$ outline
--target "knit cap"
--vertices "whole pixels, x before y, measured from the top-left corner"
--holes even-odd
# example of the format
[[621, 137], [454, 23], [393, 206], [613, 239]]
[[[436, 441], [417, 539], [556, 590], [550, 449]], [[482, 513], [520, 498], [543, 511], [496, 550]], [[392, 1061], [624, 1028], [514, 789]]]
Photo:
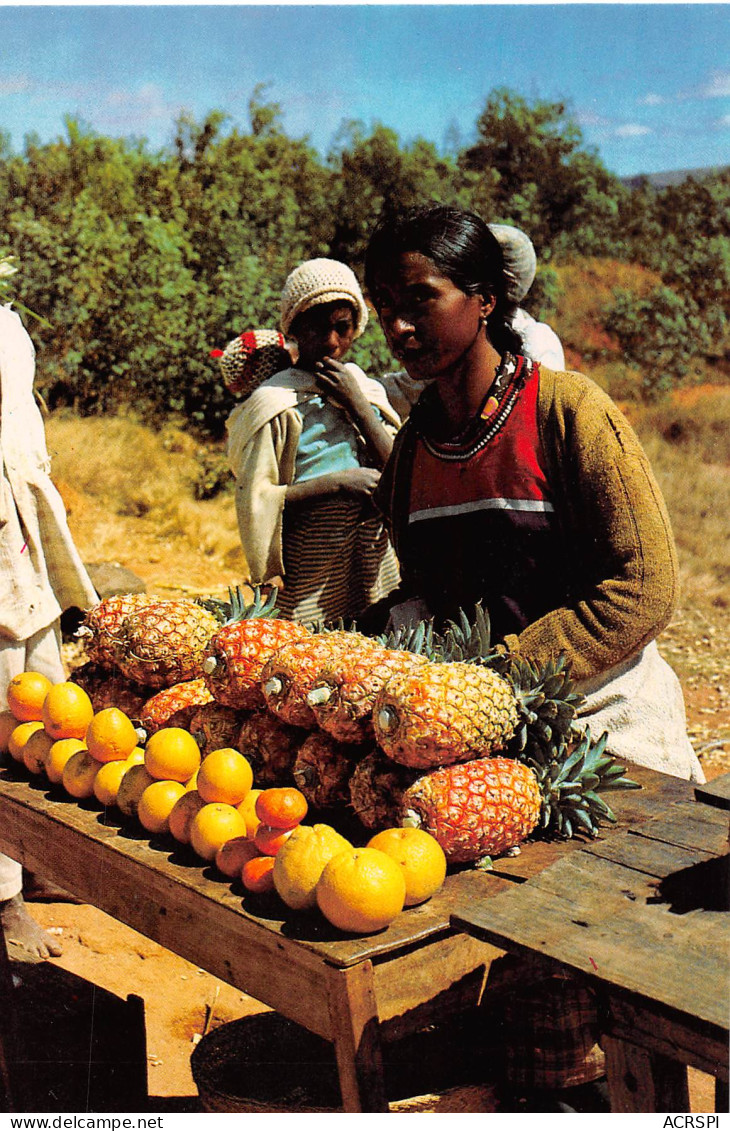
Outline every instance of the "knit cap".
[[302, 263], [290, 273], [285, 283], [281, 297], [281, 329], [286, 336], [296, 316], [317, 305], [338, 301], [346, 301], [354, 307], [356, 324], [354, 338], [361, 335], [368, 321], [368, 311], [356, 276], [346, 264], [326, 258], [319, 258]]
[[512, 226], [499, 224], [489, 224], [489, 229], [501, 245], [505, 268], [506, 296], [509, 303], [518, 305], [528, 292], [535, 278], [537, 262], [535, 250], [531, 240], [523, 231]]
[[244, 332], [230, 342], [224, 350], [218, 349], [211, 351], [210, 357], [218, 360], [225, 385], [230, 393], [248, 395], [264, 381], [278, 372], [291, 366], [292, 360], [286, 348], [285, 339], [281, 333], [272, 329], [259, 329]]

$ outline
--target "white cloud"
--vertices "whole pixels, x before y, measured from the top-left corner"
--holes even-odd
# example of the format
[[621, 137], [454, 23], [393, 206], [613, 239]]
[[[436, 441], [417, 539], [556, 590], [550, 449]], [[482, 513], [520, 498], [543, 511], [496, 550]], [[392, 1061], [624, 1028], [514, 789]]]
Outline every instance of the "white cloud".
[[722, 116], [718, 119], [717, 124], [720, 127], [730, 127], [730, 113]]
[[662, 96], [651, 92], [637, 101], [637, 105], [650, 106], [658, 106], [665, 105], [669, 100]]
[[31, 81], [29, 76], [22, 76], [11, 77], [0, 79], [0, 96], [20, 93], [24, 93], [31, 89]]
[[613, 131], [614, 135], [618, 137], [628, 138], [635, 137], [643, 137], [653, 132], [649, 127], [636, 123], [627, 123], [627, 124], [619, 126]]
[[709, 80], [700, 88], [698, 92], [700, 96], [705, 98], [730, 97], [730, 72], [713, 72]]
[[148, 121], [168, 120], [179, 111], [179, 106], [173, 105], [167, 101], [162, 90], [158, 84], [150, 82], [140, 86], [135, 90], [116, 89], [108, 92], [99, 111], [99, 119], [106, 126], [114, 126], [128, 128], [136, 128]]

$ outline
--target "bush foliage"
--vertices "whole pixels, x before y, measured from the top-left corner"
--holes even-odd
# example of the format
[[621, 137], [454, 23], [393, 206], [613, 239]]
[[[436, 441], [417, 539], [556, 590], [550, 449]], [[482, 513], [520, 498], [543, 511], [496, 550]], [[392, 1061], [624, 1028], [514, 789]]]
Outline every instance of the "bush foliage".
[[[201, 122], [180, 116], [171, 147], [152, 153], [145, 142], [104, 137], [68, 118], [65, 136], [46, 144], [28, 136], [22, 153], [14, 153], [0, 134], [0, 254], [14, 254], [22, 270], [14, 281], [18, 301], [43, 318], [32, 327], [39, 354], [38, 387], [51, 406], [67, 404], [88, 415], [131, 404], [155, 423], [178, 414], [202, 434], [218, 437], [232, 403], [208, 354], [244, 329], [277, 324], [279, 291], [290, 269], [303, 259], [326, 254], [346, 261], [359, 273], [369, 233], [383, 211], [432, 199], [473, 209], [489, 220], [521, 225], [534, 239], [542, 267], [527, 304], [535, 315], [571, 317], [571, 297], [560, 277], [588, 257], [598, 273], [616, 274], [615, 263], [643, 266], [653, 279], [651, 288], [614, 287], [600, 308], [594, 348], [583, 349], [583, 357], [616, 357], [617, 346], [624, 363], [642, 374], [640, 388], [647, 397], [684, 379], [697, 357], [712, 364], [726, 360], [729, 342], [727, 297], [730, 292], [730, 173], [658, 191], [646, 183], [632, 190], [607, 171], [562, 102], [528, 101], [508, 89], [490, 93], [470, 144], [447, 155], [422, 138], [405, 145], [389, 128], [348, 121], [323, 159], [305, 139], [290, 138], [282, 127], [280, 106], [264, 101], [261, 87], [252, 96], [245, 130], [214, 111]], [[375, 319], [351, 356], [376, 375], [392, 365]]]

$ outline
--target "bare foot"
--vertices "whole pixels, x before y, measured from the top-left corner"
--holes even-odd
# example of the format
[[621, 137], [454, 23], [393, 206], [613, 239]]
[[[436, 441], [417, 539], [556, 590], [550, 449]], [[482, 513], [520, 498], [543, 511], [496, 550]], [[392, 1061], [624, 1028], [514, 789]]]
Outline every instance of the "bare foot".
[[42, 958], [61, 955], [63, 949], [28, 913], [21, 894], [0, 902], [0, 920], [7, 942], [21, 947], [33, 955]]

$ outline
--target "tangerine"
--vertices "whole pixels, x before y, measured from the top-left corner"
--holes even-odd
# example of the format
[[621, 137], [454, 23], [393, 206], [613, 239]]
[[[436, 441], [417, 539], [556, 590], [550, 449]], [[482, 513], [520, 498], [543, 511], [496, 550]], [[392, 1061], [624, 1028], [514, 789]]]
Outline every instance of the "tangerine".
[[116, 805], [125, 817], [136, 817], [137, 806], [140, 798], [145, 789], [155, 780], [148, 772], [143, 764], [131, 765], [122, 778], [116, 797]]
[[261, 854], [271, 856], [276, 856], [296, 828], [286, 829], [274, 828], [260, 823], [256, 831], [252, 840]]
[[65, 766], [71, 757], [79, 751], [85, 749], [83, 741], [75, 738], [55, 740], [50, 748], [45, 763], [45, 772], [51, 784], [61, 784]]
[[173, 780], [186, 783], [200, 766], [201, 757], [199, 745], [190, 733], [179, 727], [166, 727], [159, 730], [149, 738], [145, 750], [145, 766], [152, 777], [161, 780]]
[[259, 855], [255, 845], [245, 836], [239, 836], [226, 841], [216, 853], [215, 862], [217, 869], [229, 878], [240, 878], [242, 869], [245, 863]]
[[375, 848], [366, 847], [346, 850], [337, 854], [325, 866], [315, 888], [317, 904], [327, 920], [340, 930], [360, 934], [368, 934], [384, 929], [400, 912], [405, 904], [406, 884], [402, 869], [391, 857]]
[[78, 799], [84, 799], [92, 797], [95, 778], [101, 764], [92, 757], [85, 748], [74, 753], [67, 761], [62, 771], [62, 784], [67, 793]]
[[131, 768], [127, 761], [116, 760], [101, 764], [94, 781], [93, 791], [95, 796], [100, 803], [106, 807], [115, 806], [119, 789], [123, 778], [127, 772]]
[[8, 685], [7, 696], [8, 707], [18, 722], [42, 720], [42, 710], [44, 701], [52, 685], [52, 681], [43, 674], [32, 671], [25, 671], [13, 677]]
[[246, 836], [252, 839], [261, 822], [255, 811], [255, 803], [263, 790], [252, 788], [237, 808], [243, 817], [246, 823]]
[[382, 830], [370, 839], [367, 846], [385, 852], [402, 868], [406, 885], [405, 907], [413, 906], [425, 901], [441, 888], [446, 877], [447, 865], [446, 857], [440, 845], [432, 835], [420, 828], [398, 827]]
[[136, 746], [126, 760], [125, 760], [128, 766], [144, 764], [145, 750], [140, 746]]
[[45, 768], [45, 763], [54, 740], [42, 727], [32, 733], [23, 747], [22, 759], [29, 772], [33, 774], [41, 774]]
[[128, 758], [139, 742], [137, 732], [128, 716], [117, 707], [112, 706], [104, 709], [95, 714], [88, 728], [85, 738], [89, 752], [97, 761], [104, 763]]
[[10, 734], [8, 742], [8, 750], [12, 758], [23, 765], [23, 751], [26, 744], [30, 738], [35, 732], [43, 729], [43, 723], [37, 720], [17, 724]]
[[146, 830], [154, 834], [160, 834], [168, 831], [170, 814], [176, 803], [185, 793], [185, 787], [183, 783], [175, 781], [156, 780], [143, 791], [137, 806], [137, 818]]
[[274, 787], [263, 790], [256, 802], [255, 811], [262, 823], [270, 827], [287, 829], [292, 828], [302, 821], [308, 810], [308, 803], [303, 793], [295, 787]]
[[42, 710], [42, 719], [46, 730], [54, 739], [71, 738], [83, 739], [94, 715], [94, 709], [90, 698], [86, 691], [77, 684], [69, 681], [52, 685], [45, 698]]
[[330, 825], [316, 824], [312, 826], [299, 825], [292, 832], [276, 856], [273, 877], [277, 892], [289, 907], [299, 910], [316, 906], [315, 888], [325, 866], [335, 854], [354, 847]]
[[235, 806], [239, 805], [251, 788], [253, 781], [253, 773], [249, 761], [235, 748], [220, 748], [209, 753], [202, 760], [198, 774], [196, 788], [206, 802], [221, 802]]
[[169, 816], [169, 831], [176, 840], [183, 844], [190, 844], [190, 825], [194, 817], [206, 803], [202, 799], [196, 789], [190, 790], [186, 788], [185, 793], [178, 799]]
[[193, 818], [190, 824], [190, 842], [197, 855], [208, 861], [213, 861], [218, 851], [227, 840], [245, 835], [245, 823], [242, 817], [233, 806], [223, 803], [205, 803]]
[[273, 871], [275, 863], [275, 858], [270, 856], [257, 856], [244, 863], [241, 873], [241, 879], [244, 886], [249, 892], [260, 893], [270, 891], [274, 889]]

